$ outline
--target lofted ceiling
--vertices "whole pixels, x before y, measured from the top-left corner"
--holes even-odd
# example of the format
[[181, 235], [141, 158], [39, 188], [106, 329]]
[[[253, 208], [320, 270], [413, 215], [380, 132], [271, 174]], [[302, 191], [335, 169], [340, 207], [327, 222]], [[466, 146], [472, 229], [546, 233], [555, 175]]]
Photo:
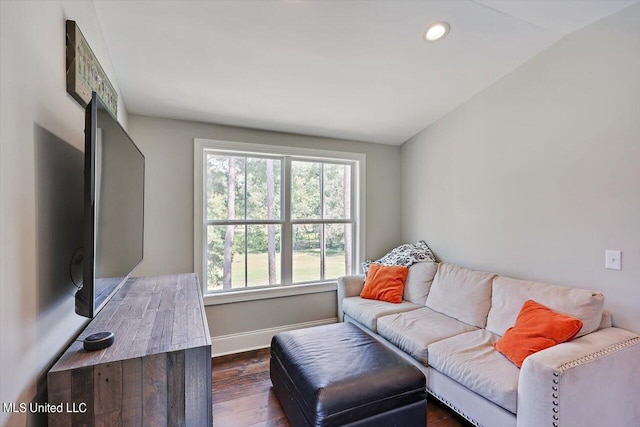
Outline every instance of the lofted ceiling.
[[[529, 1], [507, 0], [389, 1], [307, 1], [303, 0], [241, 1], [102, 1], [93, 1], [128, 113], [371, 142], [399, 145], [564, 36], [636, 2], [608, 0]], [[427, 26], [436, 21], [446, 21], [452, 26], [448, 37], [434, 43], [423, 42], [421, 36]]]

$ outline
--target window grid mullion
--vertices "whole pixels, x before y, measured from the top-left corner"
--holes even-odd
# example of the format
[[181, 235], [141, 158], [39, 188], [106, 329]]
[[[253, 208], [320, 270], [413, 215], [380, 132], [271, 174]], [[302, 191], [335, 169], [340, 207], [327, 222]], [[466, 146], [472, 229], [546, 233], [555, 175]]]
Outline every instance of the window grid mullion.
[[320, 276], [321, 280], [325, 279], [326, 266], [325, 253], [325, 224], [323, 224], [319, 227], [320, 231], [320, 236], [321, 256], [321, 260], [320, 271], [321, 275]]
[[244, 186], [243, 184], [244, 190], [244, 219], [247, 220], [247, 156], [244, 156]]
[[281, 214], [284, 215], [284, 221], [282, 227], [281, 256], [282, 281], [284, 285], [290, 285], [292, 282], [293, 235], [291, 217], [291, 196], [292, 190], [291, 167], [291, 158], [286, 156], [283, 159], [284, 164], [282, 170], [281, 182], [281, 194], [283, 205], [281, 208]]
[[321, 166], [320, 171], [320, 178], [319, 176], [320, 184], [320, 203], [321, 201], [320, 210], [320, 218], [324, 220], [324, 163], [320, 163]]
[[351, 224], [355, 221], [348, 219], [303, 219], [301, 220], [291, 220], [290, 222], [293, 224], [307, 224], [311, 225], [316, 224]]
[[244, 226], [244, 261], [245, 259], [244, 266], [244, 274], [245, 288], [249, 287], [248, 286], [248, 238], [247, 234], [248, 226], [246, 223]]
[[[325, 273], [325, 226], [324, 221], [321, 226], [319, 227], [320, 231], [320, 253], [321, 257], [320, 270], [320, 279], [324, 281]], [[321, 203], [320, 210], [321, 208], [320, 217], [324, 220], [324, 162], [321, 162], [320, 175], [320, 197]]]
[[[248, 226], [245, 221], [244, 230], [244, 280], [245, 288], [249, 287], [248, 286], [248, 233], [247, 235]], [[247, 221], [247, 183], [248, 179], [247, 168], [247, 156], [244, 156], [244, 220]]]
[[245, 225], [243, 224], [252, 225], [279, 225], [284, 224], [284, 221], [278, 220], [208, 220], [203, 223], [206, 225]]

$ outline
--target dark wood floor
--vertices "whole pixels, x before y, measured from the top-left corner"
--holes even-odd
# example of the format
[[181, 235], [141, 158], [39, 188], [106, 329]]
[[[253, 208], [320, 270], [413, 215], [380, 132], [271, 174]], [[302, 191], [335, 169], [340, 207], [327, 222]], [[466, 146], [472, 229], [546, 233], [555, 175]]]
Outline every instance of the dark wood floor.
[[[273, 391], [269, 375], [269, 348], [255, 351], [214, 358], [212, 362], [213, 382], [213, 426], [235, 427], [254, 426], [290, 426]], [[427, 409], [427, 427], [466, 427], [470, 425], [456, 414], [451, 411], [431, 398], [428, 402]]]

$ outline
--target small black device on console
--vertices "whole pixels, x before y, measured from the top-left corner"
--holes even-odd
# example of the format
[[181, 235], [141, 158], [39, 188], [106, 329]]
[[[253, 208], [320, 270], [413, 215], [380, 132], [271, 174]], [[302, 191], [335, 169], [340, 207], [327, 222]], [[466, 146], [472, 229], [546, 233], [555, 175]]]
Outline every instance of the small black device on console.
[[112, 332], [100, 332], [87, 336], [83, 341], [83, 346], [86, 351], [95, 351], [104, 349], [110, 346], [114, 343], [115, 337]]

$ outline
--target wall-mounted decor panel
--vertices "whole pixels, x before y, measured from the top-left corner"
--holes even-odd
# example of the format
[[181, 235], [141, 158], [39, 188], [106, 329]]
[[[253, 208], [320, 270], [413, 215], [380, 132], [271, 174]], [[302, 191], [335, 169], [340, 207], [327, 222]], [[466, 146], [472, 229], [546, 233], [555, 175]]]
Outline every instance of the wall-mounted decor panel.
[[81, 106], [85, 107], [91, 99], [92, 90], [96, 92], [113, 115], [117, 116], [118, 95], [117, 93], [83, 35], [75, 21], [66, 20], [66, 77], [67, 91], [79, 102]]

